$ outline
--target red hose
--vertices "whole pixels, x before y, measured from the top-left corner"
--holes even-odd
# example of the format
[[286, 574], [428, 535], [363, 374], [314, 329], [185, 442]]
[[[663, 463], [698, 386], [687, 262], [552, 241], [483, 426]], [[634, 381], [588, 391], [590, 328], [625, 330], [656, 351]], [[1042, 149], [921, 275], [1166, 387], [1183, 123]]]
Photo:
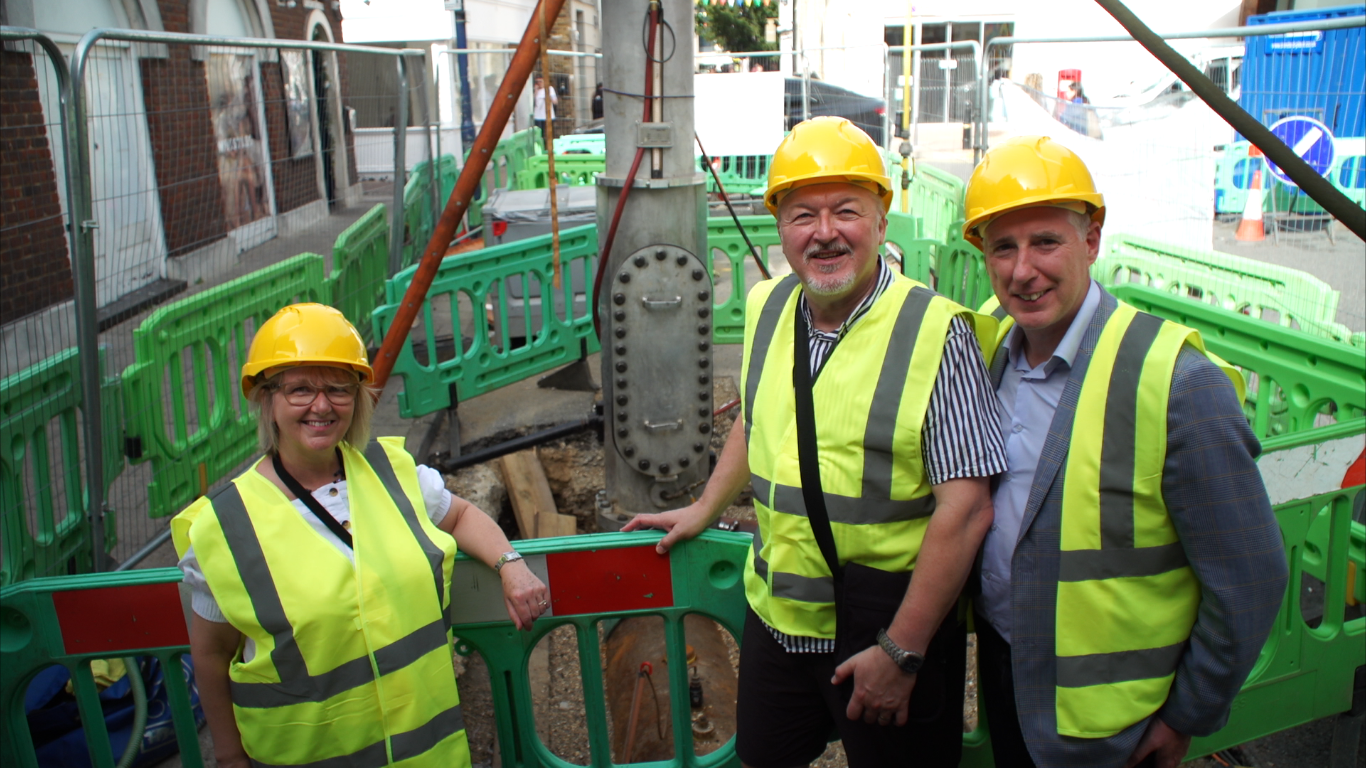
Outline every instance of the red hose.
[[[601, 251], [593, 285], [592, 293], [594, 310], [593, 318], [595, 334], [601, 343], [602, 336], [601, 329], [600, 294], [603, 277], [625, 203], [633, 186], [634, 180], [643, 156], [644, 148], [638, 147], [613, 213]], [[650, 11], [647, 38], [647, 57], [645, 69], [644, 102], [642, 122], [651, 122], [651, 108], [655, 37], [658, 20], [659, 6], [655, 5]]]

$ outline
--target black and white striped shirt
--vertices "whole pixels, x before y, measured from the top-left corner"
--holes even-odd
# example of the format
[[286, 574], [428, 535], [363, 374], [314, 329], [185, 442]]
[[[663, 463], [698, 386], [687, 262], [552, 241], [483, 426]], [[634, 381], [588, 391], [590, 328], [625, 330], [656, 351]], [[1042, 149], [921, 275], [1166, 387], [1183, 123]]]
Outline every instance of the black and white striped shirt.
[[[1005, 445], [1001, 434], [996, 400], [976, 337], [969, 323], [961, 317], [953, 317], [946, 337], [944, 350], [921, 432], [921, 440], [927, 478], [932, 486], [957, 478], [990, 476], [1006, 471]], [[834, 333], [819, 331], [812, 326], [809, 307], [803, 294], [799, 299], [799, 307], [807, 321], [810, 332], [809, 350], [814, 379], [839, 342], [893, 282], [893, 274], [886, 262], [880, 259], [876, 286]], [[833, 653], [834, 639], [788, 635], [768, 626], [773, 636], [788, 652]]]

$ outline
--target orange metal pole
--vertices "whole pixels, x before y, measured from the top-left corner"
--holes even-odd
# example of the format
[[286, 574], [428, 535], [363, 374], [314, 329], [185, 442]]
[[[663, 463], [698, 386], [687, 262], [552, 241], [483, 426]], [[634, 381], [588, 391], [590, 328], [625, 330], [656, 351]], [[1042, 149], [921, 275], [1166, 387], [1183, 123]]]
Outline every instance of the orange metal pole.
[[375, 386], [382, 389], [385, 385], [401, 348], [407, 337], [461, 219], [464, 215], [486, 169], [498, 140], [533, 67], [543, 41], [538, 33], [541, 5], [548, 18], [557, 18], [565, 0], [541, 0], [533, 11], [522, 39], [513, 57], [506, 75], [494, 97], [491, 109], [472, 146], [453, 191], [427, 245], [415, 274], [373, 364]]

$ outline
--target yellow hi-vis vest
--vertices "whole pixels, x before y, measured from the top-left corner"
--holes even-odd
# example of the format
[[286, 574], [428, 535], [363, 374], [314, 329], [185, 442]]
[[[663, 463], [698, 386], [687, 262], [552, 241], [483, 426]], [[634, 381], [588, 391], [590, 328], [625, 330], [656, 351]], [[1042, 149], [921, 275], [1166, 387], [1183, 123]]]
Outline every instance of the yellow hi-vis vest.
[[[891, 572], [912, 571], [935, 503], [921, 457], [921, 430], [952, 317], [963, 314], [979, 331], [979, 341], [992, 339], [992, 323], [909, 279], [899, 276], [837, 345], [813, 384], [821, 482], [840, 562], [852, 561]], [[831, 639], [836, 634], [833, 580], [810, 527], [801, 488], [793, 382], [794, 338], [799, 280], [793, 275], [759, 283], [748, 296], [742, 370], [743, 416], [759, 529], [746, 565], [745, 588], [750, 605], [762, 620], [783, 633]]]
[[[1082, 380], [1063, 476], [1059, 572], [1055, 629], [1057, 733], [1076, 738], [1106, 738], [1155, 713], [1165, 702], [1197, 616], [1202, 588], [1192, 571], [1162, 496], [1162, 480], [1167, 448], [1168, 400], [1177, 357], [1186, 343], [1208, 356], [1231, 378], [1241, 402], [1244, 390], [1241, 372], [1205, 350], [1199, 332], [1120, 303], [1104, 326]], [[981, 309], [1001, 319], [996, 355], [1012, 323], [991, 300]]]
[[229, 623], [256, 643], [253, 659], [235, 658], [228, 669], [234, 713], [247, 755], [258, 764], [288, 766], [322, 764], [341, 767], [471, 765], [453, 669], [448, 613], [455, 541], [427, 518], [412, 459], [402, 448], [401, 438], [378, 438], [361, 454], [346, 443], [341, 444], [352, 517], [355, 565], [307, 523], [283, 494], [253, 467], [211, 498], [201, 499], [172, 520], [173, 539], [180, 554], [193, 544], [206, 581]]

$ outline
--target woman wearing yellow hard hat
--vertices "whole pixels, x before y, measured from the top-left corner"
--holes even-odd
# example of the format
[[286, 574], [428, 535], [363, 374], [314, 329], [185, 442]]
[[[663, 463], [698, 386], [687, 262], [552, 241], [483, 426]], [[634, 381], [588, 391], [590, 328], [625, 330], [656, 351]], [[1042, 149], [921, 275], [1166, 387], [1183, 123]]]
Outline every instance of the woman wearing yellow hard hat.
[[375, 393], [368, 385], [373, 376], [360, 335], [336, 309], [318, 304], [295, 304], [278, 311], [256, 334], [242, 370], [241, 389], [258, 416], [258, 433], [265, 456], [225, 488], [194, 503], [172, 521], [173, 537], [192, 596], [191, 652], [219, 766], [332, 764], [343, 765], [470, 766], [470, 758], [455, 682], [448, 618], [453, 561], [458, 545], [499, 572], [509, 617], [520, 628], [528, 628], [548, 605], [545, 585], [527, 568], [492, 518], [446, 490], [440, 472], [416, 465], [397, 438], [368, 439]]

